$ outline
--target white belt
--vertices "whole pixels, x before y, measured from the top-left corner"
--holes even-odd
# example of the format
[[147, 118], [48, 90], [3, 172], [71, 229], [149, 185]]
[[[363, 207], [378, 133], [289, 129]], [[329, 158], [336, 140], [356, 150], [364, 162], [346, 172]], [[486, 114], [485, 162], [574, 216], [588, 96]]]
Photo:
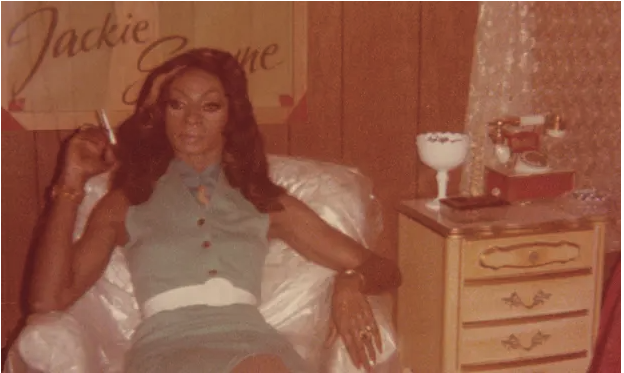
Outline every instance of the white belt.
[[203, 284], [186, 286], [169, 290], [154, 296], [146, 301], [143, 305], [142, 310], [144, 317], [149, 317], [159, 312], [194, 305], [225, 306], [235, 304], [244, 304], [257, 305], [257, 300], [255, 296], [247, 291], [236, 287], [226, 279], [217, 277], [210, 279]]

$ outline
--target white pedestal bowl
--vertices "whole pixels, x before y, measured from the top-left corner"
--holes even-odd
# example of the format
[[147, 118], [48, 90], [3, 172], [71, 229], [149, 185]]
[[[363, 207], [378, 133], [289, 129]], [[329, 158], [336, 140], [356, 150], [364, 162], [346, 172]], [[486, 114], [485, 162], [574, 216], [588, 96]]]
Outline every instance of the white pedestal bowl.
[[447, 197], [448, 177], [448, 171], [457, 167], [463, 163], [468, 153], [470, 141], [468, 135], [463, 133], [438, 132], [422, 133], [417, 136], [417, 145], [419, 157], [423, 163], [437, 171], [436, 177], [438, 193], [437, 198], [427, 203], [427, 207], [433, 210], [439, 210], [440, 206], [439, 201]]

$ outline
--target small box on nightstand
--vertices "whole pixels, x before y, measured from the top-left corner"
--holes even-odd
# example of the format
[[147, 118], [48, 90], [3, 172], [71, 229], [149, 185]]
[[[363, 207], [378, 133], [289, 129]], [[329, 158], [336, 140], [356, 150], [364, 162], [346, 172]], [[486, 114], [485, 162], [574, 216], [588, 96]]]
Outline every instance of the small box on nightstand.
[[538, 174], [522, 174], [486, 167], [486, 194], [490, 194], [510, 202], [524, 201], [559, 197], [573, 190], [574, 186], [574, 171], [566, 170], [551, 171]]

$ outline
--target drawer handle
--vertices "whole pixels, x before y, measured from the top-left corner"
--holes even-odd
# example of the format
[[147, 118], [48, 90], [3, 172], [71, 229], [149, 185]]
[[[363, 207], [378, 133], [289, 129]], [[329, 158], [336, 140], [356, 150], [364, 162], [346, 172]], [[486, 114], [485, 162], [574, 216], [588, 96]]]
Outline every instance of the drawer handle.
[[544, 334], [539, 330], [531, 339], [531, 344], [527, 347], [523, 346], [519, 339], [516, 335], [512, 334], [505, 340], [501, 341], [502, 345], [508, 350], [512, 350], [521, 349], [525, 351], [530, 351], [536, 347], [543, 344], [547, 340], [550, 338], [550, 335]]
[[581, 247], [576, 243], [564, 241], [558, 242], [530, 242], [506, 246], [493, 246], [481, 252], [479, 256], [479, 265], [482, 267], [497, 270], [504, 268], [537, 268], [557, 263], [564, 264], [578, 259], [580, 255]]
[[531, 265], [534, 265], [538, 263], [540, 257], [537, 251], [531, 251], [529, 254], [528, 258]]
[[532, 303], [528, 305], [524, 303], [519, 295], [514, 291], [510, 296], [506, 298], [502, 298], [502, 301], [506, 304], [512, 307], [523, 307], [526, 309], [532, 309], [537, 306], [543, 304], [550, 298], [551, 294], [546, 293], [542, 290], [540, 290], [534, 295]]

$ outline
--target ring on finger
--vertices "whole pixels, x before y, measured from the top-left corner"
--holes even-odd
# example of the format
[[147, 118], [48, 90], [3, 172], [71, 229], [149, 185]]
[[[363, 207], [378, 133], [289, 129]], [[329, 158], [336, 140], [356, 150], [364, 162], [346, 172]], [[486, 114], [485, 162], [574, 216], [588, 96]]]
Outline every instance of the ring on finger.
[[370, 331], [366, 330], [363, 330], [359, 332], [359, 336], [361, 340], [366, 340], [370, 338]]

